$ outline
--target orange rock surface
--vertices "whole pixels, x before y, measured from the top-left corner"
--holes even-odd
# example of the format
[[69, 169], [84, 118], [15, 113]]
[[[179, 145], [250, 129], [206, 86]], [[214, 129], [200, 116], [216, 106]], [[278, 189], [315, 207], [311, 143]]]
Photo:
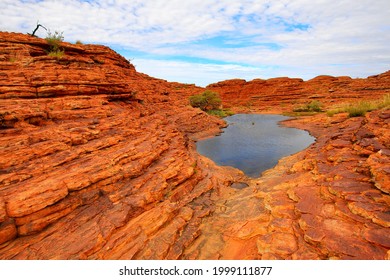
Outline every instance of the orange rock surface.
[[[137, 72], [131, 63], [105, 46], [61, 43], [66, 55], [58, 59], [47, 55], [49, 46], [45, 40], [21, 34], [0, 32], [0, 259], [330, 259], [390, 259], [390, 216], [389, 157], [390, 153], [389, 110], [379, 110], [358, 118], [349, 118], [342, 113], [329, 118], [323, 114], [286, 121], [285, 125], [308, 129], [317, 139], [308, 149], [280, 160], [279, 164], [256, 179], [248, 179], [241, 171], [228, 167], [220, 167], [196, 152], [195, 140], [219, 133], [225, 122], [188, 106], [188, 96], [202, 92], [204, 88], [159, 80]], [[369, 92], [371, 96], [381, 96], [390, 89], [390, 78], [388, 72], [368, 79], [319, 77], [307, 82], [284, 78], [261, 81], [225, 81], [208, 87], [221, 93], [225, 105], [240, 108], [247, 106], [257, 111], [284, 103], [283, 108], [296, 106], [296, 100], [306, 100], [309, 93], [327, 104], [360, 98]], [[248, 187], [240, 189], [229, 187], [235, 182], [246, 182]], [[293, 95], [279, 89], [295, 88]]]
[[217, 210], [203, 222], [202, 229], [206, 234], [200, 236], [189, 250], [189, 256], [205, 259], [375, 259], [388, 259], [390, 246], [390, 199], [388, 185], [390, 159], [389, 138], [389, 128], [390, 111], [374, 112], [365, 117], [349, 118], [344, 114], [331, 118], [321, 115], [286, 121], [285, 125], [308, 129], [318, 139], [307, 150], [282, 159], [276, 167], [263, 173], [262, 177], [248, 181], [249, 187], [221, 197], [216, 203]]
[[234, 111], [248, 112], [252, 111], [273, 112], [289, 111], [313, 101], [318, 101], [326, 107], [331, 107], [336, 104], [341, 104], [353, 102], [360, 100], [380, 98], [385, 94], [390, 92], [390, 70], [382, 74], [373, 76], [367, 78], [353, 79], [347, 77], [319, 76], [307, 81], [297, 78], [274, 78], [266, 80], [260, 79], [255, 79], [251, 81], [247, 81], [240, 79], [236, 79], [224, 81], [209, 85], [207, 88], [220, 94], [225, 107], [231, 107]]

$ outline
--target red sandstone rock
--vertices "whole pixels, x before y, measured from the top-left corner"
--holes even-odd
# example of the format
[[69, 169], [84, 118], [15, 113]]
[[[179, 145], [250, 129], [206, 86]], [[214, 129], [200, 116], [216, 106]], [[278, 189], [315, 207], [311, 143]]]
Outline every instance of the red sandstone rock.
[[[341, 114], [332, 118], [320, 115], [288, 121], [283, 124], [309, 130], [318, 140], [308, 149], [280, 160], [278, 165], [257, 179], [246, 178], [241, 172], [232, 168], [216, 166], [212, 161], [196, 154], [194, 140], [217, 134], [224, 122], [188, 105], [188, 96], [205, 90], [192, 85], [165, 82], [137, 72], [128, 61], [104, 46], [62, 44], [66, 55], [58, 60], [45, 55], [48, 46], [45, 40], [15, 33], [0, 33], [0, 259], [346, 259], [389, 259], [388, 229], [390, 225], [389, 172], [389, 110], [374, 111], [363, 117], [350, 119]], [[310, 100], [319, 100], [327, 105], [359, 98], [381, 96], [389, 89], [390, 72], [364, 79], [321, 76], [305, 82], [301, 79], [279, 78], [247, 82], [239, 79], [221, 82], [207, 87], [221, 93], [225, 106], [262, 111], [267, 108], [290, 108]], [[244, 182], [249, 186], [242, 189], [230, 188], [233, 182]]]
[[17, 230], [15, 225], [12, 219], [8, 219], [0, 223], [0, 244], [2, 244], [13, 239], [17, 236]]
[[[199, 169], [201, 158], [196, 155], [188, 137], [196, 137], [217, 132], [224, 122], [197, 110], [187, 107], [188, 101], [179, 98], [183, 91], [198, 91], [196, 87], [176, 83], [172, 84], [137, 73], [129, 62], [106, 47], [100, 46], [62, 44], [66, 55], [59, 59], [49, 58], [46, 53], [48, 46], [45, 40], [19, 34], [0, 33], [1, 60], [0, 112], [1, 116], [0, 147], [0, 243], [4, 244], [0, 252], [1, 259], [16, 258], [28, 259], [45, 258], [107, 258], [126, 257], [120, 245], [103, 252], [103, 246], [111, 241], [114, 232], [121, 232], [131, 244], [134, 240], [124, 228], [144, 228], [144, 236], [149, 239], [160, 229], [171, 235], [175, 227], [164, 229], [152, 221], [185, 225], [198, 215], [179, 214], [194, 211], [187, 205], [219, 185], [223, 185], [224, 179], [220, 177], [217, 184], [209, 181], [214, 177]], [[140, 250], [149, 246], [154, 250], [156, 241], [138, 242]], [[141, 257], [147, 258], [142, 252], [135, 252]], [[161, 215], [164, 211], [168, 214], [162, 220]], [[207, 203], [206, 210], [213, 204]]]
[[358, 99], [371, 99], [380, 98], [385, 94], [389, 92], [390, 71], [385, 73], [365, 79], [352, 79], [348, 77], [319, 76], [307, 81], [297, 78], [274, 78], [266, 80], [256, 79], [249, 81], [235, 79], [209, 85], [207, 88], [220, 94], [224, 106], [233, 108], [233, 110], [241, 112], [253, 111], [258, 112], [286, 112], [307, 104], [314, 100], [321, 102], [323, 106], [328, 108], [341, 103], [354, 102]]

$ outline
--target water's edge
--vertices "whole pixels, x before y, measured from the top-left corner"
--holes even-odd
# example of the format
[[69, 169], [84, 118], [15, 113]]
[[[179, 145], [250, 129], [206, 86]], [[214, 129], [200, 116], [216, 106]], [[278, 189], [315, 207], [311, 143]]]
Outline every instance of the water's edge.
[[202, 155], [211, 159], [217, 164], [223, 166], [232, 166], [241, 170], [249, 177], [255, 178], [260, 176], [262, 172], [275, 166], [279, 159], [303, 150], [313, 143], [315, 139], [307, 131], [285, 126], [279, 122], [291, 119], [288, 117], [279, 115], [261, 114], [238, 114], [226, 118], [228, 126], [224, 128], [221, 134], [214, 137], [201, 140], [196, 143], [197, 151]]

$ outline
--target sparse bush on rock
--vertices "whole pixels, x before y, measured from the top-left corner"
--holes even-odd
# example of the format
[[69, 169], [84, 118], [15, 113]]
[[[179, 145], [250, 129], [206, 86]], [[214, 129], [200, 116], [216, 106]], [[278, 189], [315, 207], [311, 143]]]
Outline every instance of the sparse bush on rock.
[[64, 39], [63, 32], [56, 31], [53, 33], [50, 31], [48, 31], [48, 36], [45, 38], [49, 45], [48, 55], [52, 57], [61, 58], [64, 54], [64, 50], [60, 48], [61, 41], [62, 43]]
[[229, 116], [234, 115], [234, 112], [229, 109], [217, 109], [215, 110], [208, 110], [207, 112], [208, 114], [222, 118]]
[[303, 106], [299, 107], [293, 109], [294, 112], [320, 112], [323, 110], [321, 109], [322, 105], [320, 101], [315, 100]]
[[361, 101], [355, 104], [351, 104], [346, 107], [345, 110], [349, 115], [349, 117], [356, 117], [363, 116], [368, 112], [372, 111], [375, 109], [375, 105], [372, 103], [368, 101]]
[[368, 112], [370, 112], [378, 109], [389, 108], [390, 106], [390, 94], [386, 94], [388, 95], [383, 96], [383, 98], [379, 100], [373, 100], [369, 101], [365, 100], [355, 103], [350, 103], [338, 108], [327, 111], [327, 115], [331, 117], [335, 114], [342, 113], [348, 113], [349, 118], [350, 117], [356, 117], [363, 116]]

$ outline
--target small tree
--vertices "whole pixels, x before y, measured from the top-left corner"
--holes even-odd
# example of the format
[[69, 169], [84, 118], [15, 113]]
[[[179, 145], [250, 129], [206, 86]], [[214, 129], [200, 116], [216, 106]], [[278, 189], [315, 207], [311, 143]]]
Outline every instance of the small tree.
[[222, 102], [218, 94], [209, 90], [207, 90], [201, 94], [195, 95], [190, 97], [190, 102], [191, 106], [199, 108], [204, 111], [219, 109], [221, 106]]
[[200, 108], [201, 110], [205, 110], [206, 104], [206, 100], [203, 95], [199, 94], [190, 97], [190, 103], [192, 107]]

